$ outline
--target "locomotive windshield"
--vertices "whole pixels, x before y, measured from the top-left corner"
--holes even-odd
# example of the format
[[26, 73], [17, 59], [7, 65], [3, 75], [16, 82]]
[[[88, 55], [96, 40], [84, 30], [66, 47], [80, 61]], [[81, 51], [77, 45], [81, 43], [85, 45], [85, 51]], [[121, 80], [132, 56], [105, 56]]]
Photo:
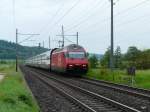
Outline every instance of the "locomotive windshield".
[[69, 52], [68, 55], [69, 58], [77, 58], [82, 59], [80, 58], [85, 58], [85, 53], [83, 52]]

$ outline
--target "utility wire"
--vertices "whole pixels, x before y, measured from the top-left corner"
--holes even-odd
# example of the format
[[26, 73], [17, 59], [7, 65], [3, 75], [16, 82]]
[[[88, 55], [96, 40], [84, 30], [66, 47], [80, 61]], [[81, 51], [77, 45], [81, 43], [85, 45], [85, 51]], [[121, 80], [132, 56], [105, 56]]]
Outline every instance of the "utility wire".
[[[53, 28], [51, 31], [52, 33], [52, 30], [54, 30], [54, 29], [58, 23], [64, 19], [65, 17], [66, 16], [78, 5], [81, 0], [79, 0], [73, 4], [72, 7], [68, 9], [62, 17], [58, 20], [56, 20], [58, 21], [53, 24]], [[59, 12], [61, 10], [60, 8]], [[57, 13], [57, 12], [56, 11], [56, 13]]]
[[16, 31], [16, 19], [15, 15], [16, 17], [15, 8], [15, 0], [12, 0], [12, 32], [14, 36], [14, 32]]
[[35, 36], [36, 35], [32, 35], [19, 42], [19, 44], [20, 44], [26, 41]]
[[[92, 16], [96, 14], [95, 13], [91, 13], [93, 14], [90, 14], [84, 19], [73, 26], [67, 29], [66, 31], [69, 31], [77, 27], [85, 22], [91, 18], [89, 17], [94, 17]], [[108, 8], [110, 6], [105, 7]], [[102, 9], [100, 12], [103, 11]], [[101, 8], [103, 5], [102, 3], [102, 5]]]
[[[124, 26], [125, 25], [129, 25], [127, 24], [133, 23], [142, 19], [148, 19], [150, 16], [146, 16], [149, 14], [144, 14], [144, 15], [137, 17], [127, 21], [117, 24], [116, 25], [116, 31], [120, 31], [119, 30], [118, 28]], [[85, 30], [85, 29], [84, 28], [84, 30]]]
[[77, 2], [75, 2], [75, 4], [65, 12], [65, 13], [57, 22], [56, 21], [54, 25], [56, 25], [66, 17], [75, 7], [79, 4], [81, 0], [77, 0]]
[[[150, 0], [145, 0], [135, 5], [124, 10], [119, 12], [120, 13], [118, 13], [113, 16], [118, 16], [129, 11], [130, 10], [134, 9], [144, 4], [149, 1], [150, 1]], [[110, 20], [110, 16], [109, 18], [106, 18], [93, 24], [88, 27], [90, 27], [94, 26], [99, 23], [103, 23], [109, 20]], [[86, 20], [79, 23], [70, 28], [69, 28], [65, 31], [69, 31], [79, 26], [88, 20], [87, 18]], [[87, 26], [86, 28], [88, 28]], [[118, 2], [118, 1], [117, 0], [117, 2]]]
[[13, 13], [12, 11], [13, 18], [13, 22], [16, 28], [15, 16], [15, 0], [12, 0], [12, 9]]
[[75, 44], [75, 42], [74, 42], [69, 39], [65, 37], [65, 41], [66, 39], [67, 41], [72, 43]]
[[146, 3], [147, 2], [149, 2], [150, 0], [145, 0], [141, 2], [136, 4], [135, 5], [124, 10], [117, 13], [116, 16], [118, 16], [122, 14], [123, 13], [129, 12], [128, 11], [136, 8]]
[[[59, 13], [61, 11], [65, 4], [65, 2], [61, 3], [59, 7], [56, 11], [54, 15], [51, 17], [49, 21], [51, 22], [47, 22], [45, 26], [40, 29], [39, 32], [42, 34], [46, 29], [47, 31], [47, 29], [49, 26]], [[30, 36], [25, 39], [26, 40], [27, 40], [31, 38], [32, 37], [34, 36]], [[59, 3], [59, 0], [58, 1]], [[21, 43], [22, 43], [22, 42], [21, 41]]]
[[117, 27], [120, 27], [124, 25], [128, 25], [127, 24], [135, 22], [144, 18], [149, 18], [150, 16], [147, 16], [147, 14], [144, 14], [144, 15], [134, 18], [131, 20], [129, 20], [119, 24], [118, 25]]
[[[49, 22], [39, 31], [42, 32], [46, 29], [48, 28], [48, 27], [56, 17], [62, 9], [64, 7], [65, 3], [66, 2], [63, 2], [56, 11], [54, 15], [50, 18], [50, 22]], [[60, 0], [58, 0], [58, 1], [59, 1]]]
[[[92, 7], [88, 9], [88, 8], [87, 6], [85, 10], [87, 11], [87, 12], [83, 14], [80, 13], [81, 17], [76, 19], [78, 23], [78, 19], [79, 20], [85, 19], [82, 17], [87, 17], [85, 16], [90, 15], [89, 12], [90, 11], [92, 11], [98, 7], [101, 2], [102, 5], [102, 1], [99, 0], [98, 1], [97, 3], [96, 1], [96, 4], [93, 3], [93, 0], [92, 3], [89, 5], [93, 4], [95, 5], [93, 5], [92, 6]], [[77, 22], [72, 22], [75, 23]], [[103, 1], [106, 2], [104, 0]], [[68, 27], [67, 25], [66, 27]]]

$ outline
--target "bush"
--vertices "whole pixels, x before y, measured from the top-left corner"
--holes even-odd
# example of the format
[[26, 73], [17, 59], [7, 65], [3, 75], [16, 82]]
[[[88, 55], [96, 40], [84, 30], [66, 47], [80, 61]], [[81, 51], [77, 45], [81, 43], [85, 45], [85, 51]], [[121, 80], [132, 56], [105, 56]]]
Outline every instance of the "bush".
[[7, 61], [5, 60], [0, 60], [0, 64], [7, 64]]
[[100, 68], [100, 75], [108, 75], [108, 69], [106, 68]]
[[19, 95], [18, 98], [19, 100], [30, 106], [32, 106], [32, 102], [30, 98], [28, 97], [30, 96], [23, 95]]

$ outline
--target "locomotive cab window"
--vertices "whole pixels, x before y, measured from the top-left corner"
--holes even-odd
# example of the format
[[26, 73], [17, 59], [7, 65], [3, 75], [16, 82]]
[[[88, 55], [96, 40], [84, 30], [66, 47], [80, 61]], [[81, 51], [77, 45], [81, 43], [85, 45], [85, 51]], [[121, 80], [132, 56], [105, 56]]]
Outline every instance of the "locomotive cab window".
[[68, 55], [69, 58], [77, 58], [82, 59], [80, 58], [85, 58], [85, 53], [83, 52], [69, 52]]

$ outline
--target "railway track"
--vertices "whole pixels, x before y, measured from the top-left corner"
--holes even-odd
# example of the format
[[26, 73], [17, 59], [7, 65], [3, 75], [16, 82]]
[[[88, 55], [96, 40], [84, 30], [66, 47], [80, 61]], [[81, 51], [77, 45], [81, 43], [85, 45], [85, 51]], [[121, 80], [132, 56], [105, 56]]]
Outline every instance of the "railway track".
[[[38, 101], [39, 105], [41, 109], [41, 112], [96, 112], [78, 100], [77, 100], [68, 94], [64, 92], [60, 89], [49, 83], [50, 82], [42, 78], [39, 74], [27, 69], [28, 68], [21, 67], [22, 72], [25, 74], [25, 78], [34, 95], [35, 95]], [[57, 102], [53, 101], [54, 99], [55, 101], [54, 97], [56, 97], [57, 98]], [[49, 90], [53, 90], [53, 96], [52, 94]], [[46, 98], [48, 97], [52, 97], [54, 98]], [[69, 101], [69, 103], [66, 107], [66, 105]], [[55, 102], [55, 104], [52, 103]], [[71, 108], [70, 106], [71, 104]], [[43, 95], [40, 95], [41, 94]], [[60, 95], [57, 95], [58, 94]], [[61, 101], [62, 100], [64, 101]]]
[[120, 90], [124, 89], [130, 92], [135, 93], [135, 95], [138, 94], [142, 95], [144, 97], [145, 96], [147, 100], [147, 97], [150, 101], [150, 90], [149, 90], [138, 88], [133, 87], [125, 85], [113, 83], [105, 81], [95, 80], [97, 79], [91, 79], [90, 77], [90, 79], [86, 77], [83, 77], [85, 78], [81, 80], [83, 81], [87, 81], [85, 82], [91, 83], [97, 85], [104, 85], [114, 88], [120, 89]]
[[66, 81], [64, 82], [72, 83], [77, 86], [81, 88], [85, 89], [91, 92], [93, 92], [108, 98], [118, 102], [120, 102], [125, 105], [129, 105], [128, 106], [136, 109], [140, 111], [147, 112], [149, 112], [149, 108], [150, 104], [149, 96], [148, 92], [144, 93], [143, 91], [141, 92], [139, 92], [130, 88], [130, 89], [119, 87], [113, 85], [105, 84], [104, 81], [102, 85], [100, 82], [92, 80], [88, 80], [83, 78], [68, 78], [60, 76], [54, 75], [56, 76], [49, 75], [49, 73], [42, 71], [37, 71], [39, 72], [43, 75], [45, 75], [50, 78], [51, 77], [59, 79]]
[[60, 89], [66, 93], [67, 93], [72, 96], [76, 99], [77, 99], [81, 102], [97, 112], [101, 111], [104, 112], [123, 112], [121, 111], [130, 112], [140, 112], [139, 110], [135, 109], [120, 103], [105, 97], [93, 92], [87, 90], [83, 88], [79, 87], [75, 85], [59, 79], [58, 78], [50, 77], [45, 73], [35, 70], [32, 69], [32, 72], [40, 74], [40, 75], [36, 76], [38, 77], [42, 80], [47, 80], [47, 83], [51, 83], [51, 85], [52, 85], [59, 88]]

